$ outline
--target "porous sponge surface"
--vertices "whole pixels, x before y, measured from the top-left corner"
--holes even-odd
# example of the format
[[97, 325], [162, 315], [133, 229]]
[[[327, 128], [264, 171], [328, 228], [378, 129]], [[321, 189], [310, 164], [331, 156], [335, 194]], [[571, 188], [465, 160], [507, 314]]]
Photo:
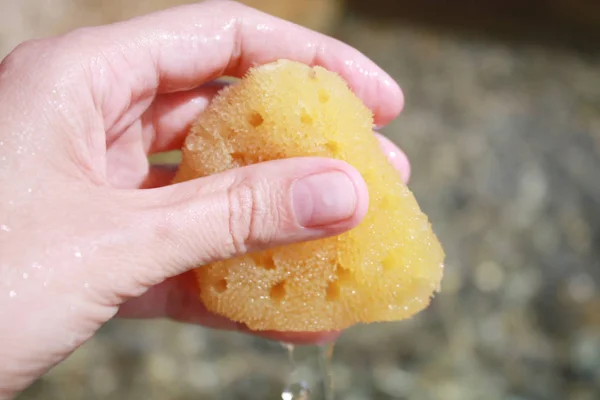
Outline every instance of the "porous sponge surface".
[[222, 90], [193, 126], [184, 144], [181, 165], [175, 181], [183, 181], [258, 162], [298, 156], [325, 156], [343, 160], [354, 166], [362, 175], [369, 189], [370, 203], [366, 217], [356, 228], [335, 237], [285, 246], [196, 268], [201, 299], [209, 310], [245, 324], [252, 330], [300, 331], [306, 332], [344, 329], [354, 324], [405, 319], [424, 309], [439, 286], [443, 272], [444, 252], [430, 225], [427, 216], [422, 213], [414, 197], [382, 152], [372, 130], [372, 114], [352, 92], [341, 77], [324, 69], [284, 60], [251, 70], [239, 83]]

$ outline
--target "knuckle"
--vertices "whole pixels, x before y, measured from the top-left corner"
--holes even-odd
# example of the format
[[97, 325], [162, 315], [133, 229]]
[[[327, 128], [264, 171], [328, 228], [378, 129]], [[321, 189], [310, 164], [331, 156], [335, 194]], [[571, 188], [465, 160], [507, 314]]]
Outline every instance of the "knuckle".
[[252, 217], [255, 199], [254, 189], [250, 186], [246, 184], [241, 184], [229, 188], [227, 192], [228, 208], [228, 227], [229, 243], [232, 249], [231, 253], [236, 254], [242, 254], [246, 252], [247, 246], [251, 235]]
[[[11, 79], [11, 76], [18, 74], [18, 79], [20, 83], [29, 83], [37, 85], [54, 86], [56, 82], [61, 81], [65, 76], [69, 76], [79, 67], [77, 62], [74, 62], [72, 55], [79, 52], [71, 52], [65, 37], [59, 36], [40, 39], [30, 40], [19, 44], [2, 62], [0, 66], [0, 71]], [[39, 72], [43, 70], [43, 75]]]
[[41, 64], [44, 68], [44, 75], [52, 77], [58, 75], [69, 75], [81, 69], [81, 64], [85, 59], [96, 55], [97, 51], [95, 44], [101, 37], [103, 30], [98, 27], [81, 27], [57, 36], [30, 40], [23, 42], [13, 49], [2, 62], [3, 69], [12, 67], [21, 70], [28, 67], [34, 72], [39, 70]]
[[238, 255], [246, 253], [251, 248], [259, 248], [272, 242], [278, 231], [279, 219], [279, 211], [276, 202], [267, 182], [261, 181], [255, 183], [244, 182], [229, 188], [227, 194], [229, 209], [228, 214], [229, 240], [234, 254]]
[[33, 58], [39, 55], [40, 51], [45, 45], [45, 39], [37, 39], [35, 40], [29, 40], [21, 43], [14, 48], [2, 61], [1, 66], [3, 71], [14, 69], [18, 69], [20, 70], [24, 67], [31, 64], [35, 59]]

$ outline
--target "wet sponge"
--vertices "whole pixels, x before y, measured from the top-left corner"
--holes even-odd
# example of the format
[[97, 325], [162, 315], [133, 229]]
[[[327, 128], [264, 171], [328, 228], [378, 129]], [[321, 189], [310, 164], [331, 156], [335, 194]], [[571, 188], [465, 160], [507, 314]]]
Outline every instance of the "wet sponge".
[[202, 300], [209, 310], [245, 324], [252, 330], [300, 331], [307, 332], [337, 330], [359, 323], [405, 319], [424, 309], [439, 286], [443, 271], [444, 252], [414, 197], [382, 152], [372, 130], [372, 114], [352, 92], [341, 77], [320, 67], [311, 67], [291, 61], [281, 60], [251, 70], [240, 82], [221, 91], [193, 126], [184, 144], [181, 165], [175, 181], [187, 180], [258, 162], [297, 156], [320, 156], [338, 158], [351, 164], [361, 173], [369, 189], [370, 203], [368, 214], [357, 227], [339, 236], [281, 247], [203, 266], [196, 270]]

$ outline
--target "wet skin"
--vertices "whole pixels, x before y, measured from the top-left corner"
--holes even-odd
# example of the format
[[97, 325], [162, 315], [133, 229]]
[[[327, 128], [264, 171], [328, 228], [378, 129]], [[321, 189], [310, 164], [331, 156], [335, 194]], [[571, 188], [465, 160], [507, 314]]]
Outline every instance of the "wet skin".
[[[11, 398], [89, 339], [106, 322], [116, 316], [130, 318], [163, 318], [250, 333], [244, 326], [206, 312], [199, 300], [190, 270], [195, 266], [270, 246], [338, 234], [357, 225], [363, 216], [359, 209], [349, 218], [313, 231], [292, 220], [271, 232], [272, 242], [264, 243], [248, 224], [254, 208], [275, 214], [289, 205], [289, 196], [281, 196], [281, 203], [258, 204], [249, 210], [234, 208], [240, 176], [259, 176], [269, 181], [259, 189], [284, 193], [291, 187], [291, 171], [326, 173], [333, 169], [347, 173], [354, 185], [353, 193], [338, 194], [364, 200], [368, 197], [364, 183], [352, 166], [337, 160], [318, 160], [307, 166], [301, 159], [282, 160], [251, 166], [172, 186], [173, 166], [149, 166], [146, 155], [179, 148], [191, 121], [206, 105], [219, 87], [206, 84], [223, 75], [241, 76], [250, 66], [287, 58], [339, 72], [374, 114], [376, 124], [381, 127], [399, 114], [403, 104], [402, 93], [392, 79], [358, 51], [334, 40], [231, 2], [211, 1], [173, 9], [113, 25], [82, 29], [62, 36], [25, 43], [9, 55], [0, 66], [0, 344], [0, 399]], [[321, 342], [333, 339], [339, 333], [295, 334], [261, 332], [264, 337], [295, 342]], [[406, 181], [410, 173], [407, 157], [391, 143], [381, 137], [383, 149]], [[229, 226], [236, 226], [241, 232], [231, 232]], [[269, 198], [269, 192], [254, 197]]]

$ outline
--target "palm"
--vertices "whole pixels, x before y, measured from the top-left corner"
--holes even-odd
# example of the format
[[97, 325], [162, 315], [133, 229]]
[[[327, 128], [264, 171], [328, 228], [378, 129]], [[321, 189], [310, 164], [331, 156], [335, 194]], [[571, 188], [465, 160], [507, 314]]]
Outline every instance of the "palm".
[[[19, 264], [28, 271], [10, 285], [11, 295], [2, 302], [2, 317], [12, 323], [26, 315], [34, 323], [11, 324], [22, 328], [0, 330], [0, 343], [6, 343], [0, 375], [0, 395], [22, 389], [52, 364], [62, 360], [119, 309], [119, 316], [140, 318], [165, 317], [227, 329], [246, 329], [207, 311], [199, 300], [194, 278], [188, 270], [197, 262], [212, 262], [244, 251], [230, 248], [232, 235], [241, 237], [250, 252], [265, 244], [261, 235], [231, 232], [232, 221], [244, 231], [257, 212], [269, 222], [265, 227], [274, 245], [330, 235], [351, 227], [356, 218], [321, 229], [304, 229], [283, 217], [280, 225], [272, 222], [282, 207], [292, 207], [288, 198], [251, 209], [248, 217], [223, 201], [210, 201], [210, 193], [225, 199], [242, 184], [235, 177], [250, 177], [244, 183], [262, 181], [259, 171], [266, 173], [273, 188], [256, 188], [270, 192], [288, 191], [291, 174], [328, 170], [324, 164], [301, 167], [300, 160], [277, 163], [288, 168], [278, 169], [272, 165], [225, 173], [227, 185], [212, 176], [157, 190], [134, 190], [169, 184], [174, 170], [149, 166], [147, 155], [179, 148], [191, 122], [202, 111], [218, 87], [198, 87], [221, 75], [242, 76], [250, 66], [287, 58], [339, 72], [374, 114], [375, 123], [381, 126], [393, 119], [402, 107], [402, 92], [384, 72], [355, 50], [331, 39], [227, 1], [195, 4], [117, 24], [80, 30], [60, 37], [32, 42], [17, 49], [0, 66], [3, 144], [7, 157], [0, 167], [3, 178], [10, 181], [8, 213], [2, 220], [3, 239], [17, 243], [3, 246], [6, 267], [20, 274]], [[323, 339], [322, 334], [283, 336], [286, 341]], [[396, 156], [396, 166], [406, 174], [408, 163]], [[44, 268], [31, 270], [41, 260]]]
[[[91, 97], [95, 100], [94, 109], [101, 110], [96, 126], [102, 126], [105, 131], [106, 148], [95, 147], [102, 154], [94, 154], [92, 158], [105, 160], [103, 178], [112, 186], [119, 189], [151, 188], [167, 185], [172, 179], [175, 169], [149, 165], [148, 155], [180, 148], [189, 126], [223, 84], [210, 82], [221, 74], [240, 76], [252, 64], [270, 61], [276, 57], [287, 57], [280, 52], [282, 48], [263, 47], [262, 41], [245, 40], [244, 51], [232, 58], [223, 44], [213, 52], [211, 60], [199, 56], [195, 61], [182, 64], [178, 61], [179, 51], [167, 54], [172, 49], [167, 45], [161, 53], [160, 76], [153, 68], [158, 61], [148, 62], [147, 53], [142, 53], [141, 59], [129, 58], [119, 51], [109, 53], [93, 65], [95, 76], [105, 76], [101, 86], [90, 80], [87, 87], [93, 91]], [[240, 326], [208, 312], [199, 301], [193, 273], [187, 272], [153, 286], [142, 296], [132, 298], [120, 307], [118, 315], [126, 317], [154, 317], [167, 315], [180, 321], [195, 322], [210, 326], [233, 329], [245, 329]], [[374, 111], [375, 123], [382, 125], [397, 115], [402, 104], [401, 92], [369, 61], [364, 59], [365, 65], [377, 71], [368, 77], [351, 69], [346, 70], [346, 77], [350, 85]], [[360, 54], [336, 42], [328, 43], [333, 48], [337, 48], [338, 56], [330, 58], [311, 52], [312, 46], [305, 46], [319, 41], [298, 27], [283, 26], [283, 31], [298, 29], [299, 34], [284, 40], [299, 40], [303, 45], [290, 47], [288, 56], [299, 57], [296, 48], [308, 49], [300, 56], [310, 63], [330, 64], [334, 68], [343, 59], [363, 58]], [[245, 18], [245, 24], [237, 28], [242, 36], [253, 35], [251, 19]], [[397, 157], [394, 162], [403, 175], [408, 176], [408, 163], [404, 157]], [[387, 153], [401, 154], [388, 140], [381, 138]], [[230, 63], [213, 71], [213, 60]], [[286, 24], [272, 21], [268, 25]], [[311, 338], [302, 334], [300, 338]], [[132, 70], [131, 64], [138, 66]], [[238, 7], [231, 4], [225, 7]], [[114, 41], [122, 40], [115, 36]]]
[[144, 129], [137, 123], [121, 135], [112, 143], [107, 143], [107, 151], [106, 155], [107, 163], [107, 177], [110, 183], [115, 187], [125, 189], [133, 189], [143, 187], [149, 171], [149, 163], [146, 155], [147, 147], [147, 139], [144, 139], [143, 134]]
[[[128, 189], [155, 187], [162, 186], [170, 182], [174, 172], [173, 168], [165, 167], [150, 167], [148, 160], [148, 155], [160, 152], [180, 149], [186, 132], [192, 122], [208, 103], [212, 97], [223, 85], [219, 83], [211, 83], [192, 90], [153, 96], [151, 103], [148, 99], [141, 99], [134, 101], [127, 111], [120, 113], [115, 109], [114, 114], [123, 114], [121, 118], [115, 121], [106, 133], [106, 173], [109, 183], [117, 188]], [[124, 129], [118, 126], [127, 126]]]

